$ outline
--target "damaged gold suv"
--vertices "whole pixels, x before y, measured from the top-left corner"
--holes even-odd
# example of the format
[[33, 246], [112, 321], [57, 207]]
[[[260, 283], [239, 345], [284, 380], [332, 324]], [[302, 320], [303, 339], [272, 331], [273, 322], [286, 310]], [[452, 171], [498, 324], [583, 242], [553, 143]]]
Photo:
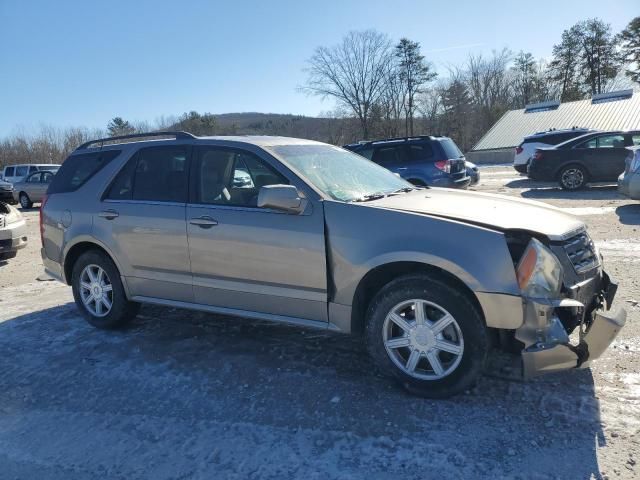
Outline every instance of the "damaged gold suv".
[[412, 392], [431, 397], [445, 397], [467, 389], [482, 372], [491, 346], [519, 351], [525, 376], [583, 366], [601, 355], [625, 323], [626, 312], [611, 308], [616, 287], [602, 268], [602, 259], [580, 220], [544, 204], [497, 195], [414, 186], [367, 159], [337, 147], [312, 141], [278, 137], [196, 137], [184, 132], [162, 132], [148, 135], [96, 140], [82, 145], [66, 160], [52, 182], [41, 207], [42, 256], [47, 273], [72, 286], [77, 306], [91, 324], [102, 329], [122, 326], [136, 315], [141, 302], [321, 328], [361, 335], [375, 364]]

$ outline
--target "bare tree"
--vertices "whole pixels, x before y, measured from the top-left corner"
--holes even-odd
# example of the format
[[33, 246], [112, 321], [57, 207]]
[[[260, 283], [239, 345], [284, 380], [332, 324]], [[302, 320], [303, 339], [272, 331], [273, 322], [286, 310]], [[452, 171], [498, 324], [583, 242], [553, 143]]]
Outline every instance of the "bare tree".
[[350, 32], [345, 36], [340, 44], [330, 47], [318, 47], [308, 62], [308, 78], [303, 90], [322, 97], [331, 97], [337, 100], [339, 104], [349, 107], [360, 122], [363, 137], [368, 139], [370, 132], [370, 117], [373, 106], [379, 101], [384, 89], [387, 68], [392, 56], [391, 43], [386, 35], [373, 30]]
[[467, 63], [467, 88], [473, 104], [476, 117], [475, 128], [484, 133], [499, 117], [511, 107], [512, 93], [511, 83], [508, 70], [508, 66], [511, 60], [511, 52], [506, 48], [500, 51], [494, 51], [491, 57], [486, 58], [480, 54], [470, 56]]

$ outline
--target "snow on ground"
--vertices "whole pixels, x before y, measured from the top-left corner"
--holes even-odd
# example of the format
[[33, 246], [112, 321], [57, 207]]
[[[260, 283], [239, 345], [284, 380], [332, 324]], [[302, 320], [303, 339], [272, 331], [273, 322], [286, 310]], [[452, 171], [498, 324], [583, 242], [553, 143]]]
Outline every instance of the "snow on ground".
[[[358, 339], [326, 332], [145, 305], [136, 321], [124, 331], [106, 332], [91, 328], [77, 313], [69, 287], [53, 282], [34, 282], [42, 270], [34, 260], [28, 282], [20, 280], [26, 275], [0, 278], [0, 305], [0, 479], [112, 479], [308, 478], [312, 479], [467, 478], [637, 478], [640, 435], [640, 370], [637, 356], [640, 349], [640, 262], [629, 262], [625, 252], [634, 252], [640, 220], [635, 204], [621, 199], [610, 188], [574, 198], [556, 189], [507, 186], [509, 175], [501, 174], [506, 183], [494, 182], [507, 193], [545, 201], [562, 208], [613, 207], [584, 217], [605, 258], [606, 269], [621, 282], [617, 302], [630, 310], [628, 324], [613, 345], [591, 368], [544, 376], [527, 383], [484, 377], [477, 387], [465, 394], [442, 402], [414, 398], [374, 371]], [[32, 243], [26, 257], [37, 251], [37, 215], [28, 213]], [[477, 189], [496, 192], [491, 181]]]

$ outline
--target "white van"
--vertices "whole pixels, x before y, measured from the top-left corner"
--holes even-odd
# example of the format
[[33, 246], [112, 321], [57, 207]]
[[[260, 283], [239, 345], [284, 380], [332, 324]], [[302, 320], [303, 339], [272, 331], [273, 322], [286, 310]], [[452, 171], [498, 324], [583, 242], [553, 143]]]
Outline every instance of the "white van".
[[16, 183], [21, 181], [29, 174], [41, 170], [45, 170], [55, 172], [61, 167], [57, 164], [18, 164], [16, 165], [5, 166], [0, 178], [9, 183]]

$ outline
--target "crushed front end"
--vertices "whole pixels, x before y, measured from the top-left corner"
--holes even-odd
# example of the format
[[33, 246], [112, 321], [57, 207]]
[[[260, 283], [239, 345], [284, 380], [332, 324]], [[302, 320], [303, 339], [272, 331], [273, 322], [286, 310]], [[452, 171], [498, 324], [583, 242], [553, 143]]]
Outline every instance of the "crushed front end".
[[510, 237], [510, 248], [515, 260], [518, 282], [522, 292], [524, 315], [523, 325], [515, 331], [515, 338], [522, 345], [523, 375], [527, 378], [544, 373], [573, 368], [586, 367], [606, 350], [626, 322], [626, 311], [621, 308], [611, 308], [618, 287], [603, 270], [601, 256], [585, 230], [581, 229], [557, 239], [535, 239], [516, 233]]

